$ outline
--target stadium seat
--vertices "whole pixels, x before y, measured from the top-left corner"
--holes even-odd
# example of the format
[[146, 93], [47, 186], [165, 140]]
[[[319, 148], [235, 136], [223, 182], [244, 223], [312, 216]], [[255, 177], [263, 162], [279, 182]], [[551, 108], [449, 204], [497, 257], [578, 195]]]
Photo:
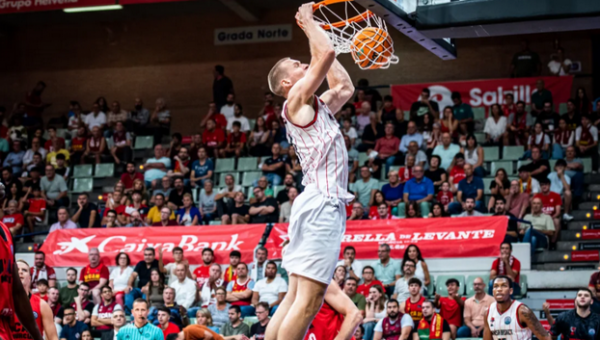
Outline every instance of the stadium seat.
[[137, 136], [135, 140], [134, 150], [152, 149], [153, 147], [153, 137], [151, 136]]
[[478, 144], [482, 144], [486, 142], [485, 135], [485, 133], [479, 133], [475, 132], [474, 135], [478, 143]]
[[483, 147], [484, 155], [484, 159], [487, 161], [494, 161], [499, 160], [499, 147], [495, 146], [490, 146], [492, 147]]
[[256, 119], [248, 119], [249, 126], [251, 130], [254, 129], [256, 123]]
[[520, 299], [526, 296], [527, 296], [528, 288], [528, 282], [527, 275], [521, 273], [519, 282], [521, 289], [521, 295], [519, 296], [515, 296], [516, 299]]
[[584, 158], [582, 159], [583, 165], [583, 170], [585, 173], [589, 173], [593, 171], [597, 171], [599, 169], [593, 169], [592, 166], [592, 162], [591, 158]]
[[487, 195], [491, 194], [490, 188], [490, 184], [494, 181], [494, 177], [484, 177], [483, 179], [482, 177], [484, 188], [484, 194]]
[[568, 112], [568, 110], [567, 103], [560, 103], [558, 109], [558, 113], [561, 115]]
[[75, 178], [73, 184], [73, 188], [72, 193], [81, 193], [85, 192], [90, 193], [93, 189], [93, 178]]
[[93, 171], [93, 166], [88, 164], [84, 164], [86, 165], [75, 165], [74, 168], [73, 174], [73, 178], [77, 178], [92, 177]]
[[549, 169], [551, 172], [554, 171], [554, 168], [557, 161], [557, 159], [549, 159], [551, 160], [547, 160], [549, 161], [550, 169]]
[[240, 171], [254, 171], [258, 170], [258, 157], [244, 157], [238, 159], [238, 163], [237, 170]]
[[523, 166], [527, 165], [531, 163], [531, 160], [519, 160], [517, 163], [517, 172], [518, 170], [521, 166]]
[[253, 186], [253, 182], [256, 180], [257, 180], [262, 176], [262, 172], [254, 171], [252, 172], [245, 172], [243, 173], [242, 184], [244, 186]]
[[435, 279], [433, 275], [430, 275], [430, 282], [428, 286], [427, 284], [427, 295], [432, 298], [433, 297], [435, 296]]
[[524, 147], [522, 146], [504, 146], [503, 149], [503, 160], [517, 160], [523, 156], [524, 152]]
[[451, 278], [454, 278], [458, 280], [460, 284], [459, 291], [457, 292], [461, 295], [464, 295], [465, 279], [464, 275], [439, 275], [436, 279], [436, 293], [444, 297], [448, 297], [448, 293], [446, 285], [446, 281]]
[[215, 172], [218, 173], [233, 171], [234, 169], [235, 158], [218, 158], [215, 167]]
[[254, 324], [258, 322], [258, 321], [257, 317], [253, 316], [249, 316], [251, 317], [245, 317], [243, 320], [243, 322], [247, 324], [248, 326], [252, 326]]
[[275, 198], [277, 196], [280, 191], [284, 190], [285, 186], [283, 185], [278, 185], [273, 188]]
[[491, 176], [495, 176], [497, 170], [501, 168], [502, 168], [506, 171], [508, 175], [513, 175], [514, 171], [513, 161], [495, 161], [491, 163], [490, 172], [491, 172]]
[[221, 172], [219, 176], [219, 182], [216, 184], [220, 187], [224, 187], [225, 185], [225, 177], [230, 174], [234, 177], [234, 183], [237, 184], [239, 183], [240, 175], [238, 172]]
[[212, 226], [217, 225], [221, 225], [221, 221], [211, 221], [210, 220], [209, 225], [214, 225]]
[[487, 293], [489, 278], [489, 273], [485, 273], [487, 274], [475, 275], [469, 275], [466, 280], [465, 286], [466, 290], [466, 295], [467, 297], [471, 297], [476, 294], [473, 288], [473, 283], [476, 278], [480, 277], [483, 279], [485, 286], [484, 288]]
[[410, 119], [410, 111], [404, 111], [404, 119], [405, 121], [409, 121]]
[[485, 119], [486, 112], [485, 111], [485, 107], [473, 107], [472, 109], [475, 121], [480, 121]]
[[96, 164], [95, 167], [95, 172], [94, 177], [99, 178], [104, 178], [113, 177], [114, 175], [114, 164], [112, 163], [104, 163], [102, 164]]
[[359, 153], [359, 157], [358, 159], [359, 163], [359, 167], [363, 165], [368, 160], [368, 156], [366, 152], [362, 152], [364, 153]]

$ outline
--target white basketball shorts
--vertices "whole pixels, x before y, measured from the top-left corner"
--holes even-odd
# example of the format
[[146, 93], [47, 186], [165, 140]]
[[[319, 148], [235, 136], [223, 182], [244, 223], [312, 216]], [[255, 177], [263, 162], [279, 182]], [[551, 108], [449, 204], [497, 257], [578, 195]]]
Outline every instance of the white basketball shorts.
[[292, 206], [288, 234], [290, 242], [283, 257], [282, 265], [289, 273], [309, 278], [326, 284], [330, 283], [340, 254], [341, 242], [346, 226], [346, 212], [344, 204], [341, 200], [323, 195], [316, 186], [310, 185], [305, 188], [304, 192], [297, 197]]

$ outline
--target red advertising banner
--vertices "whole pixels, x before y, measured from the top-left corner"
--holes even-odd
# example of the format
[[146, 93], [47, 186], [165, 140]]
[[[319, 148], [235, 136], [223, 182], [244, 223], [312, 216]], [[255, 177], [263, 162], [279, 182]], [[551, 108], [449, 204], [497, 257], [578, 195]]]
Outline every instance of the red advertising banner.
[[598, 229], [593, 229], [591, 230], [583, 230], [581, 234], [581, 238], [585, 240], [598, 239], [600, 239], [600, 230]]
[[571, 254], [571, 261], [574, 262], [582, 262], [599, 261], [600, 259], [600, 254], [598, 250], [583, 250], [579, 251], [572, 251]]
[[203, 248], [208, 247], [212, 248], [215, 254], [215, 258], [218, 263], [227, 263], [231, 250], [239, 250], [242, 254], [242, 261], [249, 263], [253, 260], [253, 252], [264, 232], [265, 224], [255, 224], [245, 225], [210, 227], [124, 228], [98, 229], [81, 229], [59, 230], [49, 234], [41, 249], [46, 255], [46, 263], [51, 266], [63, 267], [74, 266], [84, 266], [88, 264], [88, 253], [90, 248], [98, 248], [105, 265], [115, 265], [115, 256], [120, 252], [126, 252], [134, 264], [143, 260], [143, 250], [148, 247], [163, 249], [165, 262], [172, 261], [171, 250], [177, 246], [183, 248], [185, 256], [191, 264], [202, 264], [201, 253]]
[[[411, 243], [417, 245], [425, 258], [493, 257], [499, 255], [499, 246], [504, 239], [507, 227], [508, 218], [502, 217], [466, 217], [458, 218], [414, 219], [348, 221], [345, 234], [343, 238], [341, 250], [347, 246], [353, 246], [356, 250], [356, 259], [378, 259], [378, 245], [385, 243], [390, 246], [392, 258], [402, 258], [405, 250]], [[288, 239], [287, 229], [289, 224], [275, 224], [267, 241], [266, 247], [269, 251], [269, 258], [281, 258], [282, 243]]]
[[123, 5], [138, 4], [153, 3], [170, 2], [187, 1], [191, 1], [189, 0], [119, 0], [119, 4]]
[[116, 5], [116, 0], [0, 0], [0, 14], [15, 13], [35, 11], [42, 11], [55, 10], [67, 8], [97, 6]]
[[513, 78], [446, 82], [428, 83], [401, 85], [391, 85], [391, 91], [395, 106], [400, 108], [404, 111], [409, 111], [413, 102], [419, 101], [423, 88], [428, 88], [431, 92], [431, 99], [438, 102], [440, 110], [447, 106], [452, 106], [451, 94], [456, 91], [460, 93], [463, 102], [475, 107], [488, 107], [496, 103], [503, 104], [505, 93], [513, 93], [515, 102], [522, 100], [528, 104], [531, 103], [531, 96], [536, 90], [536, 80], [544, 79], [546, 89], [552, 92], [555, 104], [566, 103], [571, 97], [571, 91], [573, 80], [572, 76], [557, 77]]

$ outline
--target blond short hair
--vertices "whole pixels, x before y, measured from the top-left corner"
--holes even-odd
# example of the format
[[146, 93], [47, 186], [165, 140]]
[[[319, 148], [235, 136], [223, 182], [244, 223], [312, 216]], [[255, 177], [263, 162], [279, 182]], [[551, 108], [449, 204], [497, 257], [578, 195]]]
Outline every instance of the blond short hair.
[[283, 88], [281, 85], [281, 81], [285, 75], [281, 69], [281, 64], [291, 58], [287, 57], [281, 59], [273, 66], [268, 75], [268, 80], [270, 91], [277, 95], [283, 96]]

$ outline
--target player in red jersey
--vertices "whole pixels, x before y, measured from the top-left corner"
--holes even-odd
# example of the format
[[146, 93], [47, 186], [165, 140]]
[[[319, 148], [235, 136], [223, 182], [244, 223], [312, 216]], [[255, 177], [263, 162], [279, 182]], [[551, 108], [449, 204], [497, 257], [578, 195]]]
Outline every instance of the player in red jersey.
[[[25, 303], [29, 298], [19, 278], [17, 266], [15, 262], [14, 245], [10, 231], [4, 224], [0, 223], [0, 326], [0, 339], [5, 340], [13, 340], [11, 327], [14, 323], [15, 313], [22, 325], [30, 333], [32, 340], [43, 340], [42, 336], [35, 323], [33, 316], [33, 312], [29, 303]], [[0, 199], [4, 198], [5, 194], [5, 189], [4, 185], [0, 183]]]
[[311, 324], [303, 340], [347, 340], [352, 339], [356, 329], [362, 322], [362, 316], [359, 310], [345, 293], [341, 289], [339, 285], [333, 280], [328, 287], [324, 298], [324, 302]]
[[[19, 278], [25, 290], [29, 297], [29, 301], [32, 309], [35, 322], [40, 333], [45, 333], [45, 340], [58, 340], [57, 330], [55, 328], [53, 312], [48, 303], [39, 297], [39, 295], [33, 295], [30, 291], [31, 280], [30, 267], [24, 260], [18, 260], [17, 263]], [[33, 339], [30, 335], [23, 327], [19, 321], [19, 319], [15, 317], [15, 323], [11, 330], [14, 340], [20, 340], [22, 339], [27, 340]]]

